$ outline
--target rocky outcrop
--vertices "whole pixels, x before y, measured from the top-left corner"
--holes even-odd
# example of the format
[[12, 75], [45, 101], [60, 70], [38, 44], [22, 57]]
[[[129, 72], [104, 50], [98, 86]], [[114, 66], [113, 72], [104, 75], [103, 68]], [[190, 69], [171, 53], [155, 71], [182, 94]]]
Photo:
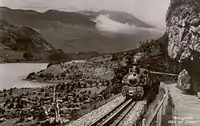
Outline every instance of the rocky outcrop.
[[168, 53], [170, 57], [180, 62], [184, 67], [190, 76], [191, 78], [191, 86], [194, 90], [196, 92], [200, 92], [200, 81], [198, 81], [200, 77], [200, 68], [198, 67], [200, 63], [200, 1], [198, 0], [171, 0], [171, 3], [166, 16], [167, 28], [167, 32], [169, 40], [168, 45]]
[[178, 85], [177, 86], [183, 90], [187, 91], [190, 90], [191, 82], [190, 83], [191, 78], [187, 71], [185, 69], [179, 74], [178, 79]]

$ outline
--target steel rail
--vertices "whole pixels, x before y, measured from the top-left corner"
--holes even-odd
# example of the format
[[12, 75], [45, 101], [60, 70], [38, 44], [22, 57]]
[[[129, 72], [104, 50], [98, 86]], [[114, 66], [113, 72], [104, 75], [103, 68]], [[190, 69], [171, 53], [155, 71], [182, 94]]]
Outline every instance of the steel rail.
[[[125, 105], [124, 105], [114, 113], [108, 118], [102, 122], [99, 126], [107, 126], [111, 124], [113, 122], [115, 122], [113, 121], [123, 113], [121, 112], [124, 112], [129, 105], [130, 107], [130, 105], [133, 101], [131, 98], [129, 101], [128, 99], [128, 103], [127, 101]], [[136, 103], [137, 102], [134, 102], [134, 106]]]
[[121, 112], [125, 110], [125, 107], [126, 109], [128, 105], [129, 106], [133, 100], [131, 99], [128, 100], [123, 102], [119, 105], [116, 107], [111, 111], [105, 115], [101, 117], [101, 118], [89, 125], [90, 126], [106, 126], [110, 123], [112, 119], [116, 118]]
[[130, 106], [122, 113], [112, 125], [113, 126], [118, 126], [122, 120], [126, 119], [125, 118], [135, 106], [137, 103], [138, 102], [132, 102]]

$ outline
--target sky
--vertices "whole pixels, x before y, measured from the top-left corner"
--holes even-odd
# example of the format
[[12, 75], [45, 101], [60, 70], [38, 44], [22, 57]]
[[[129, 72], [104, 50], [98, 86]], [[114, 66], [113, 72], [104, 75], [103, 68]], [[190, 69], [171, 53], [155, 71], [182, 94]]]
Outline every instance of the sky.
[[49, 9], [53, 9], [65, 11], [71, 11], [90, 10], [103, 10], [101, 9], [108, 10], [121, 11], [130, 13], [146, 22], [155, 26], [160, 29], [165, 29], [165, 16], [170, 0], [0, 0], [0, 6], [6, 6], [11, 8], [24, 9], [31, 9], [39, 11], [45, 11]]

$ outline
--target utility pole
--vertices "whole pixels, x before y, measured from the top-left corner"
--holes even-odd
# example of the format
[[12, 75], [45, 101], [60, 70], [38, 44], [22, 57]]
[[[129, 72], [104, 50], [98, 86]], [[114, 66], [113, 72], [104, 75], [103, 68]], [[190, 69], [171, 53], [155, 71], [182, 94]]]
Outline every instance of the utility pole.
[[54, 86], [54, 99], [55, 113], [55, 122], [59, 122], [60, 120], [60, 114], [59, 105], [58, 101], [56, 97], [56, 86]]

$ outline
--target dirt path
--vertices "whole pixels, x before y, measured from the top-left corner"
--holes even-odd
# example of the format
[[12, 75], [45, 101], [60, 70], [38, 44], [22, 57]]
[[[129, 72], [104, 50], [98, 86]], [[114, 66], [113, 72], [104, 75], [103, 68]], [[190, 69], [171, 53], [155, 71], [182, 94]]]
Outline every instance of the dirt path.
[[193, 95], [189, 95], [182, 93], [182, 91], [177, 88], [176, 89], [176, 84], [171, 84], [173, 85], [168, 85], [169, 90], [173, 100], [175, 106], [174, 113], [174, 117], [173, 117], [176, 122], [175, 126], [200, 126], [200, 99]]

